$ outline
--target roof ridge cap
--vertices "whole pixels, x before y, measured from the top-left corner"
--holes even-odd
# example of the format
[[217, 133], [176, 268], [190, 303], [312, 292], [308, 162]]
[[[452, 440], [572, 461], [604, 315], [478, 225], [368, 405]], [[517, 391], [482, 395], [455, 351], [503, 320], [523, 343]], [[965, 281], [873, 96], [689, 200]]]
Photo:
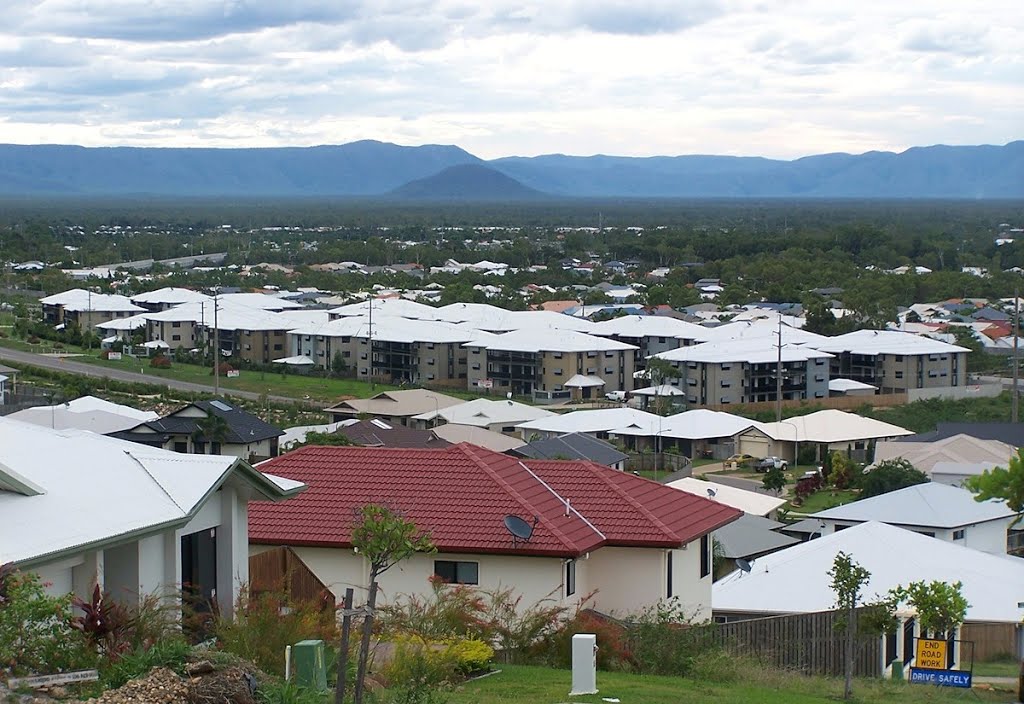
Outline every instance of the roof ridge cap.
[[[476, 464], [518, 503], [525, 509], [529, 510], [530, 514], [538, 519], [541, 524], [545, 525], [562, 544], [577, 552], [582, 550], [575, 542], [571, 540], [544, 515], [536, 509], [497, 472], [470, 448], [475, 447], [467, 443], [460, 443], [452, 447], [457, 451], [460, 451]], [[521, 462], [507, 455], [500, 455], [511, 462], [526, 466]]]

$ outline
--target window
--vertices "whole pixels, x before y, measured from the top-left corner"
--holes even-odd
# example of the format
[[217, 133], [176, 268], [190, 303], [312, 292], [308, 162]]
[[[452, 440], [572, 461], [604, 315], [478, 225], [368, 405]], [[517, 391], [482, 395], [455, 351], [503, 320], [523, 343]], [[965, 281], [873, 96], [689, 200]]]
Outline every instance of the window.
[[666, 338], [664, 337], [659, 336], [658, 339], [659, 344], [665, 344], [666, 342]]
[[172, 322], [172, 328], [180, 328], [180, 322]]
[[576, 591], [576, 560], [570, 560], [565, 563], [565, 593], [566, 597], [574, 595]]
[[666, 598], [673, 598], [673, 553], [671, 550], [666, 553]]
[[187, 453], [187, 448], [188, 444], [187, 441], [176, 441], [174, 444], [174, 451], [180, 453]]
[[479, 567], [478, 562], [438, 560], [434, 560], [434, 575], [442, 579], [447, 583], [458, 584], [479, 585]]
[[556, 359], [561, 359], [563, 356], [562, 352], [554, 352], [552, 356]]
[[896, 371], [895, 374], [895, 378], [898, 379], [902, 379], [903, 377], [903, 372], [901, 371]]
[[700, 557], [700, 577], [702, 578], [708, 576], [711, 571], [711, 543], [709, 534], [706, 534], [701, 537], [700, 544], [700, 548], [701, 552]]
[[181, 337], [180, 335], [176, 334], [174, 335], [172, 335], [172, 341], [180, 341]]
[[965, 536], [965, 529], [953, 530], [953, 540], [955, 541], [960, 540], [964, 540]]
[[283, 349], [283, 344], [277, 343], [273, 345], [274, 351], [282, 351]]

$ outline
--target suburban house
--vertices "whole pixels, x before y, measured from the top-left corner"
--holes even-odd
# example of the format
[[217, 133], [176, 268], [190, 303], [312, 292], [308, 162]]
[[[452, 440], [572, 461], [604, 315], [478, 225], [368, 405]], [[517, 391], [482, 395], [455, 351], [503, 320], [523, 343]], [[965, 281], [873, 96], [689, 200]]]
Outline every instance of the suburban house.
[[827, 452], [837, 451], [845, 453], [856, 461], [866, 461], [875, 442], [913, 434], [909, 430], [881, 421], [834, 409], [826, 409], [802, 416], [795, 416], [780, 422], [758, 423], [738, 435], [738, 452], [749, 454], [755, 457], [779, 456], [794, 462], [800, 446], [814, 445], [816, 449], [816, 456], [820, 461]]
[[713, 405], [773, 401], [777, 400], [780, 357], [782, 368], [781, 394], [784, 400], [822, 399], [828, 396], [829, 384], [829, 360], [833, 355], [802, 345], [784, 344], [781, 350], [771, 338], [758, 337], [748, 340], [733, 340], [725, 342], [711, 342], [677, 349], [657, 354], [653, 358], [665, 360], [678, 370], [678, 376], [672, 381], [685, 391], [688, 404]]
[[17, 376], [20, 371], [0, 364], [0, 406], [5, 405], [8, 401], [8, 397], [13, 394]]
[[432, 432], [438, 437], [452, 444], [467, 443], [498, 452], [507, 452], [525, 444], [522, 439], [476, 426], [448, 423], [432, 428]]
[[810, 515], [811, 519], [820, 521], [823, 536], [846, 529], [858, 524], [873, 521], [885, 523], [984, 552], [1001, 555], [1011, 552], [1024, 556], [1024, 530], [1012, 530], [1019, 515], [1010, 509], [1004, 501], [991, 500], [982, 502], [975, 501], [975, 495], [964, 489], [943, 484], [927, 482], [832, 508]]
[[39, 406], [23, 409], [7, 416], [12, 419], [54, 429], [74, 429], [90, 431], [100, 434], [106, 434], [131, 429], [143, 422], [159, 419], [159, 415], [151, 411], [141, 411], [132, 407], [107, 401], [93, 396], [84, 396], [68, 402], [47, 406]]
[[429, 411], [413, 417], [412, 421], [417, 427], [430, 428], [446, 423], [477, 426], [497, 432], [513, 435], [517, 433], [516, 425], [525, 422], [555, 415], [550, 411], [508, 399], [502, 400], [493, 400], [480, 398], [456, 405]]
[[299, 482], [263, 474], [235, 457], [184, 455], [78, 430], [55, 430], [0, 417], [0, 547], [0, 564], [11, 562], [19, 569], [37, 572], [51, 594], [73, 593], [87, 599], [96, 583], [118, 600], [130, 601], [187, 586], [198, 599], [214, 601], [222, 613], [231, 614], [240, 587], [248, 581], [248, 502], [252, 499], [280, 501], [298, 493], [305, 487]]
[[537, 459], [561, 459], [584, 460], [619, 470], [625, 470], [629, 456], [607, 442], [583, 433], [568, 433], [562, 435], [536, 440], [511, 450], [510, 454], [519, 457]]
[[111, 433], [115, 437], [155, 447], [159, 447], [181, 453], [232, 455], [252, 462], [277, 456], [279, 449], [279, 437], [283, 435], [283, 431], [234, 405], [228, 400], [195, 401], [163, 418], [143, 422], [125, 431]]
[[705, 496], [715, 501], [739, 510], [750, 515], [775, 519], [779, 508], [788, 503], [786, 498], [775, 495], [748, 490], [725, 484], [691, 477], [685, 477], [668, 483], [670, 487], [698, 496]]
[[834, 356], [831, 362], [831, 376], [850, 379], [877, 387], [883, 393], [904, 392], [910, 389], [941, 388], [967, 385], [966, 348], [910, 333], [888, 330], [861, 330], [830, 338], [815, 347]]
[[[698, 622], [710, 618], [712, 557], [709, 533], [739, 517], [740, 512], [704, 498], [689, 495], [639, 477], [585, 461], [522, 460], [463, 443], [443, 450], [419, 450], [309, 446], [262, 464], [261, 469], [310, 485], [296, 501], [280, 505], [258, 501], [250, 505], [250, 555], [286, 546], [338, 597], [346, 586], [365, 586], [369, 572], [364, 558], [352, 550], [351, 533], [356, 509], [375, 502], [399, 511], [430, 534], [438, 552], [417, 555], [384, 574], [380, 581], [385, 602], [404, 594], [426, 595], [432, 576], [485, 589], [513, 588], [527, 606], [548, 598], [571, 607], [593, 592], [592, 606], [606, 613], [629, 614], [674, 596]], [[509, 516], [521, 518], [531, 529], [518, 537], [505, 527]]]
[[463, 403], [463, 399], [424, 389], [410, 389], [381, 392], [367, 399], [346, 399], [324, 409], [335, 422], [353, 418], [368, 417], [378, 418], [392, 425], [396, 424], [408, 426], [414, 425], [413, 417], [429, 411], [434, 411]]
[[[498, 335], [482, 334], [465, 345], [468, 351], [468, 388], [493, 388], [501, 393], [510, 392], [515, 395], [533, 396], [537, 400], [566, 400], [571, 394], [564, 384], [575, 375], [592, 376], [602, 379], [605, 390], [630, 390], [633, 381], [635, 348], [631, 345], [570, 330], [529, 328]], [[591, 397], [592, 388], [582, 389], [583, 398]], [[527, 312], [531, 315], [538, 315], [542, 312]]]
[[[517, 426], [524, 440], [529, 441], [571, 433], [585, 433], [600, 439], [607, 439], [629, 430], [636, 431], [638, 436], [654, 436], [666, 419], [660, 416], [636, 409], [624, 407], [589, 410], [580, 410], [558, 415], [554, 415], [522, 423]], [[635, 437], [628, 437], [630, 444], [635, 446]]]
[[345, 437], [354, 445], [366, 447], [413, 448], [427, 449], [448, 447], [450, 443], [439, 438], [433, 430], [414, 428], [397, 424], [391, 424], [378, 418], [342, 422], [333, 434]]
[[800, 542], [799, 538], [789, 536], [779, 531], [785, 524], [761, 516], [745, 513], [741, 518], [715, 531], [712, 535], [716, 545], [716, 552], [722, 559], [717, 561], [714, 572], [716, 581], [739, 568], [740, 560], [752, 561]]
[[[691, 458], [699, 458], [724, 460], [735, 453], [738, 434], [756, 425], [750, 419], [720, 411], [705, 409], [694, 409], [665, 417], [656, 424], [654, 433], [638, 424], [632, 427], [622, 428], [615, 431], [616, 436], [635, 439], [638, 445], [659, 445], [662, 449], [673, 451]], [[642, 443], [639, 438], [648, 438]]]
[[958, 486], [968, 477], [997, 466], [1006, 466], [1009, 460], [1017, 454], [1016, 447], [994, 439], [984, 439], [960, 433], [937, 440], [917, 441], [915, 435], [893, 441], [877, 443], [874, 458], [875, 464], [885, 460], [903, 459], [929, 476], [932, 481]]
[[[1018, 640], [1022, 635], [1024, 612], [1019, 586], [1024, 583], [1024, 561], [977, 551], [955, 543], [934, 539], [884, 523], [866, 522], [825, 537], [797, 544], [754, 560], [749, 571], [736, 570], [713, 585], [714, 619], [721, 622], [779, 615], [833, 610], [836, 598], [828, 574], [839, 551], [845, 553], [870, 573], [870, 579], [861, 592], [866, 595], [883, 595], [895, 587], [919, 581], [962, 582], [962, 592], [969, 605], [965, 622], [956, 636], [964, 641], [995, 640], [988, 624], [999, 624], [1000, 642], [989, 642], [990, 652], [1019, 653]], [[905, 607], [901, 611], [903, 627], [884, 639], [884, 665], [888, 672], [895, 662], [902, 661], [903, 668], [914, 666], [913, 638], [920, 634], [913, 612]], [[961, 655], [954, 649], [954, 663], [960, 663]]]
[[123, 295], [97, 293], [83, 289], [72, 289], [40, 299], [44, 321], [52, 325], [76, 325], [83, 331], [92, 330], [97, 324], [120, 318], [127, 318], [146, 311], [146, 309], [133, 303]]

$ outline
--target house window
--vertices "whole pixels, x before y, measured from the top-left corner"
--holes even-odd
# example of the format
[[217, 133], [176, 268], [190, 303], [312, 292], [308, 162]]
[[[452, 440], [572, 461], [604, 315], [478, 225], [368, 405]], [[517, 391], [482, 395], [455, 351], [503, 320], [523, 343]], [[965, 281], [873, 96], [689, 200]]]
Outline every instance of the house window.
[[176, 441], [174, 444], [174, 451], [180, 453], [187, 453], [187, 449], [188, 445], [187, 441]]
[[565, 594], [567, 597], [575, 594], [576, 590], [576, 560], [570, 560], [565, 563]]
[[180, 328], [180, 322], [172, 322], [172, 328]]
[[478, 562], [460, 561], [434, 560], [434, 575], [442, 579], [447, 583], [456, 584], [479, 585], [479, 566]]
[[711, 543], [710, 536], [706, 534], [701, 537], [700, 546], [700, 577], [703, 578], [709, 575], [711, 571]]
[[666, 598], [672, 598], [673, 594], [673, 553], [671, 550], [666, 553]]
[[903, 377], [903, 372], [901, 371], [896, 371], [895, 374], [895, 378], [898, 379], [902, 379]]
[[554, 352], [552, 356], [556, 359], [560, 359], [564, 356], [562, 352]]
[[955, 541], [960, 540], [964, 540], [965, 536], [965, 529], [953, 530], [953, 540]]
[[181, 337], [182, 336], [175, 334], [177, 335], [172, 335], [172, 341], [180, 341]]

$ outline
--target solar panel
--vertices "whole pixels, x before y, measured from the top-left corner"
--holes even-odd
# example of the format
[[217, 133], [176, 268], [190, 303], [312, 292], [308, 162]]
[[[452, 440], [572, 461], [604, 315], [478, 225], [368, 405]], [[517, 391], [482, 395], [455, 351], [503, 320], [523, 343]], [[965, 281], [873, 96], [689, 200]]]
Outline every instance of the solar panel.
[[225, 411], [232, 411], [233, 409], [232, 407], [223, 402], [218, 400], [210, 401], [210, 405], [220, 410]]

